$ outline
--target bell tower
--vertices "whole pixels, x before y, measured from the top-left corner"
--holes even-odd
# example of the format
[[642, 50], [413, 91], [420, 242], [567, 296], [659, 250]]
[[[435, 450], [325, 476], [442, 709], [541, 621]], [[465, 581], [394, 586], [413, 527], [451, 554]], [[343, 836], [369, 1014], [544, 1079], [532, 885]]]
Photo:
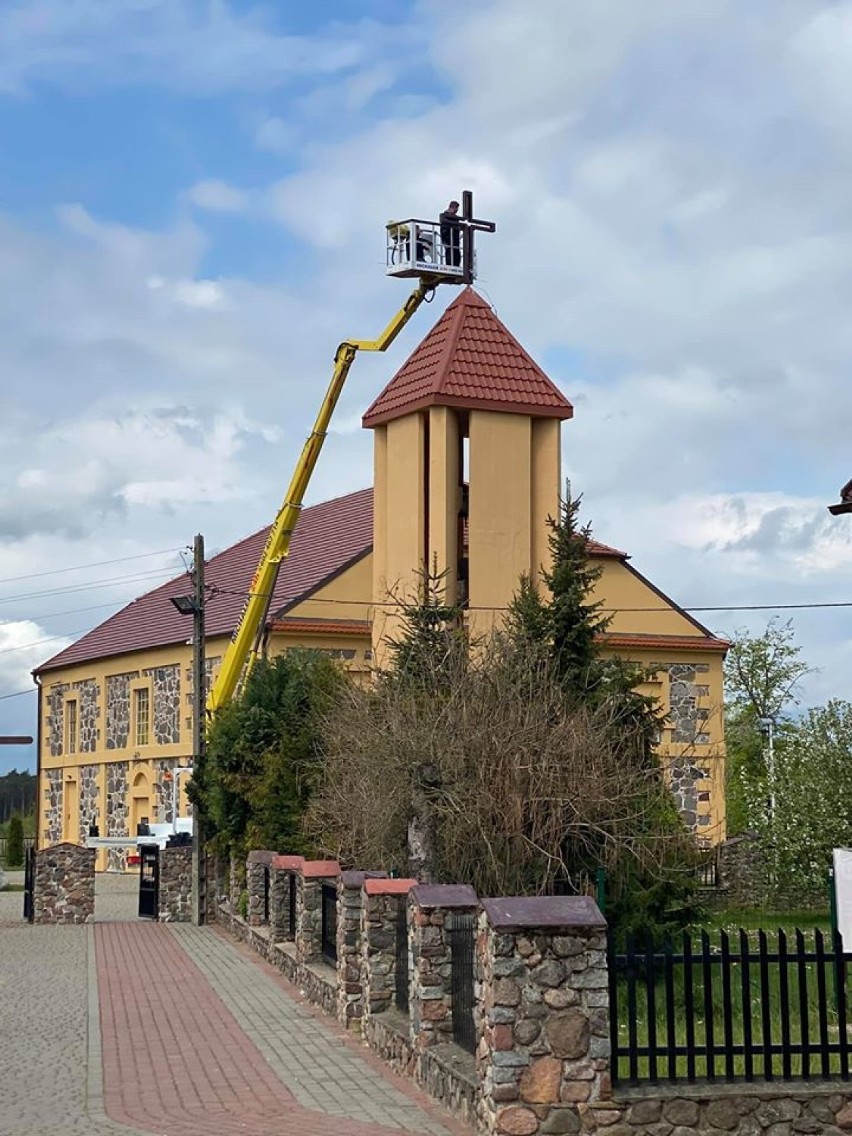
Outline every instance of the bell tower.
[[477, 636], [499, 623], [523, 573], [538, 581], [548, 556], [547, 516], [558, 516], [560, 487], [560, 424], [574, 413], [571, 405], [475, 291], [468, 287], [456, 298], [364, 415], [363, 426], [374, 430], [374, 462], [373, 635], [376, 658], [382, 662], [382, 641], [395, 634], [392, 599], [414, 600], [420, 573], [434, 564], [445, 576], [445, 599], [468, 607], [471, 633]]

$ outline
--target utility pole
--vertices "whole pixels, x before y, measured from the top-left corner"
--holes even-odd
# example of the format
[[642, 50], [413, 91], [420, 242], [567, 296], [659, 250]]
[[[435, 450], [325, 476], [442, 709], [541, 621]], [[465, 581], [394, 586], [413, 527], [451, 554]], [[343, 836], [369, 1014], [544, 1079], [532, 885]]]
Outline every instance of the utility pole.
[[[203, 764], [206, 741], [205, 604], [205, 564], [203, 535], [197, 534], [194, 539], [193, 674], [193, 768], [200, 771]], [[204, 920], [206, 872], [201, 821], [196, 809], [193, 827], [192, 862], [193, 876], [192, 904], [193, 924], [200, 925]]]

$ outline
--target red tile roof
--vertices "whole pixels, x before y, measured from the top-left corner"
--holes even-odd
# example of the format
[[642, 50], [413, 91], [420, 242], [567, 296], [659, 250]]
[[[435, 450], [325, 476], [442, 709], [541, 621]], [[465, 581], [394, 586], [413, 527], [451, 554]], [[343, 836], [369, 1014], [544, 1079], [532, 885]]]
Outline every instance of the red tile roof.
[[[368, 552], [372, 545], [372, 489], [366, 489], [305, 509], [292, 539], [290, 556], [282, 562], [271, 610], [277, 616]], [[168, 598], [186, 595], [191, 585], [185, 573], [134, 601], [38, 668], [36, 673], [114, 655], [187, 641], [191, 633], [191, 621], [177, 612]], [[268, 532], [268, 526], [212, 558], [206, 564], [205, 581], [213, 589], [206, 608], [206, 633], [211, 637], [231, 634], [237, 624]]]
[[629, 559], [629, 554], [623, 551], [594, 540], [589, 540], [587, 546], [589, 554], [594, 557], [602, 557], [615, 558], [623, 560]]
[[731, 645], [729, 641], [715, 636], [708, 632], [706, 636], [659, 635], [640, 633], [606, 632], [596, 638], [601, 644], [611, 647], [660, 650], [667, 649], [709, 651], [727, 651]]
[[[373, 490], [366, 489], [305, 509], [293, 537], [290, 556], [282, 563], [271, 609], [271, 626], [276, 631], [304, 634], [369, 635], [371, 625], [359, 619], [327, 619], [287, 616], [289, 610], [372, 550]], [[188, 641], [191, 629], [189, 618], [180, 615], [169, 602], [169, 597], [186, 595], [191, 584], [184, 574], [140, 597], [36, 669], [36, 674], [94, 660]], [[247, 592], [268, 533], [268, 526], [212, 558], [206, 563], [205, 578], [211, 590], [206, 612], [206, 630], [209, 638], [231, 634], [240, 617]], [[610, 645], [674, 647], [721, 649], [727, 644], [711, 638], [640, 636], [606, 636]], [[592, 556], [627, 559], [627, 553], [592, 540], [588, 547]]]
[[363, 418], [363, 425], [370, 428], [430, 405], [485, 409], [567, 419], [573, 416], [573, 407], [476, 292], [467, 287], [448, 307], [436, 324], [369, 408]]

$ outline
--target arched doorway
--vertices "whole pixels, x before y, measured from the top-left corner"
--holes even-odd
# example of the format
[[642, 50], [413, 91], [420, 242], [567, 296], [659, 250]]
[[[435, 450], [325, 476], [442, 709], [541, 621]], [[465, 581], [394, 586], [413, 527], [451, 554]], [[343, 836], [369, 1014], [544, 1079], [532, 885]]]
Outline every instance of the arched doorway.
[[141, 770], [134, 777], [131, 789], [130, 832], [132, 836], [136, 834], [140, 823], [149, 822], [152, 817], [150, 791], [150, 786], [147, 773]]

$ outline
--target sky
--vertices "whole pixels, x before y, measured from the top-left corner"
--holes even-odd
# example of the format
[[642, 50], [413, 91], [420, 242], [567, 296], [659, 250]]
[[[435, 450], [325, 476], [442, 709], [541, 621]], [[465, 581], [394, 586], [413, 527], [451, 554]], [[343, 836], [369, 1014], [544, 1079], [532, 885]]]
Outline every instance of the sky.
[[[302, 5], [223, 0], [3, 0], [0, 17], [0, 733], [36, 733], [32, 669], [132, 598], [179, 571], [196, 531], [213, 554], [272, 520], [325, 387], [338, 341], [377, 335], [408, 292], [384, 273], [384, 225], [391, 216], [434, 216], [466, 187], [498, 232], [479, 239], [479, 292], [576, 406], [563, 432], [563, 471], [598, 539], [628, 550], [636, 567], [686, 607], [852, 602], [852, 517], [831, 518], [825, 509], [852, 474], [852, 209], [852, 1], [824, 0], [321, 0]], [[456, 294], [448, 287], [419, 312], [388, 355], [362, 356], [354, 367], [307, 499], [316, 502], [371, 483], [372, 435], [360, 427], [361, 414]], [[806, 705], [850, 695], [852, 607], [791, 611], [798, 642], [815, 670], [801, 692]], [[715, 632], [762, 631], [772, 611], [698, 613]], [[0, 768], [35, 766], [32, 748], [0, 750]]]

